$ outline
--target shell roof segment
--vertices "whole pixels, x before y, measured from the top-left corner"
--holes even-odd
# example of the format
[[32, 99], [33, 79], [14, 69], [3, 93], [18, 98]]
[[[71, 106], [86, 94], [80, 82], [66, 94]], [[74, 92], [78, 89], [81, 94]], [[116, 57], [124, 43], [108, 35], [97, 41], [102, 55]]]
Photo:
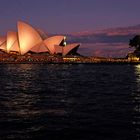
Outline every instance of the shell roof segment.
[[10, 53], [10, 51], [14, 51], [19, 53], [19, 54], [23, 55], [30, 51], [31, 51], [35, 53], [47, 52], [50, 54], [60, 54], [65, 55], [69, 54], [70, 51], [76, 52], [80, 44], [74, 44], [66, 45], [66, 41], [65, 43], [66, 37], [61, 35], [49, 37], [47, 38], [45, 37], [43, 38], [38, 30], [34, 28], [30, 25], [24, 22], [20, 21], [18, 21], [17, 26], [17, 32], [11, 31], [7, 32], [7, 38], [1, 37], [0, 38], [0, 49], [6, 51], [4, 52]]
[[47, 46], [50, 51], [51, 54], [54, 54], [55, 52], [55, 45], [60, 45], [63, 40], [65, 40], [66, 37], [64, 36], [54, 36], [49, 38], [45, 40], [44, 41], [45, 45]]
[[38, 32], [31, 26], [30, 25], [23, 22], [19, 21], [17, 25], [18, 27], [18, 34], [20, 49], [22, 55], [26, 53], [34, 46], [43, 41]]

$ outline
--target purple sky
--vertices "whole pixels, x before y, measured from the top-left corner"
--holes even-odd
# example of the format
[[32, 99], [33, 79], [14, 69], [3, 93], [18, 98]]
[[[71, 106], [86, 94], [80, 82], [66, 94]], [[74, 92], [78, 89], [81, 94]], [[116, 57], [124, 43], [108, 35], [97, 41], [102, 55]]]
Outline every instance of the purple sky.
[[4, 34], [5, 33], [9, 30], [15, 30], [16, 28], [16, 23], [18, 20], [22, 20], [28, 22], [34, 26], [46, 31], [46, 32], [53, 33], [67, 33], [83, 31], [88, 30], [93, 30], [107, 28], [111, 27], [126, 26], [140, 24], [140, 0], [0, 0], [0, 34]]

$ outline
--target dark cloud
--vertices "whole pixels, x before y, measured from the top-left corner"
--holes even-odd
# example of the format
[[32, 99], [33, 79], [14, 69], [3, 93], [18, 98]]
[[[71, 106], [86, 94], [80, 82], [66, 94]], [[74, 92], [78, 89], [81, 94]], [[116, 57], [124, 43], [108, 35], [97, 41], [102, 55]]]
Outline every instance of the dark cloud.
[[84, 32], [76, 33], [69, 35], [68, 36], [69, 43], [73, 43], [74, 42], [78, 43], [82, 43], [82, 45], [79, 51], [81, 53], [85, 55], [101, 56], [110, 57], [124, 57], [126, 56], [128, 52], [132, 51], [134, 49], [130, 49], [128, 43], [129, 45], [129, 39], [130, 39], [137, 34], [140, 34], [140, 25], [136, 25], [136, 26], [123, 27], [117, 28], [112, 28], [103, 30], [99, 30], [90, 32], [88, 31]]

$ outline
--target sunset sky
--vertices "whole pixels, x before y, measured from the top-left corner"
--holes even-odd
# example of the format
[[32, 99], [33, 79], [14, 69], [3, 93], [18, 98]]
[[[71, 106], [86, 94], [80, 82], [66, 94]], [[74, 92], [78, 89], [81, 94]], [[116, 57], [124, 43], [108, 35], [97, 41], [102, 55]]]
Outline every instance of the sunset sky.
[[34, 26], [43, 30], [50, 33], [69, 33], [82, 31], [91, 30], [101, 29], [113, 27], [123, 27], [127, 26], [136, 25], [140, 23], [140, 0], [0, 0], [0, 34], [3, 34], [9, 30], [16, 29], [16, 23], [18, 20], [22, 20], [28, 22]]

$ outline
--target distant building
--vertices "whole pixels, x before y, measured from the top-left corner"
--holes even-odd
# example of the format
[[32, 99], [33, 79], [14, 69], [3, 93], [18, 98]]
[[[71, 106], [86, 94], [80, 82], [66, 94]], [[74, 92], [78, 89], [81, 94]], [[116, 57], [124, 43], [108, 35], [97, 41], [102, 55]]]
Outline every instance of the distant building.
[[64, 56], [67, 55], [72, 54], [76, 54], [80, 44], [75, 43], [73, 44], [66, 45], [66, 38], [65, 36], [61, 36], [45, 37], [47, 38], [42, 37], [40, 33], [34, 28], [30, 25], [24, 22], [19, 21], [17, 24], [17, 32], [12, 31], [8, 31], [7, 36], [6, 38], [2, 37], [0, 37], [0, 50], [6, 52], [6, 53], [15, 52], [20, 53], [18, 54], [23, 55], [29, 52], [38, 53], [42, 53], [46, 52], [53, 55], [55, 54], [59, 54]]
[[139, 55], [138, 57], [137, 54], [133, 53], [130, 53], [127, 55], [127, 59], [130, 61], [139, 61], [140, 59]]

